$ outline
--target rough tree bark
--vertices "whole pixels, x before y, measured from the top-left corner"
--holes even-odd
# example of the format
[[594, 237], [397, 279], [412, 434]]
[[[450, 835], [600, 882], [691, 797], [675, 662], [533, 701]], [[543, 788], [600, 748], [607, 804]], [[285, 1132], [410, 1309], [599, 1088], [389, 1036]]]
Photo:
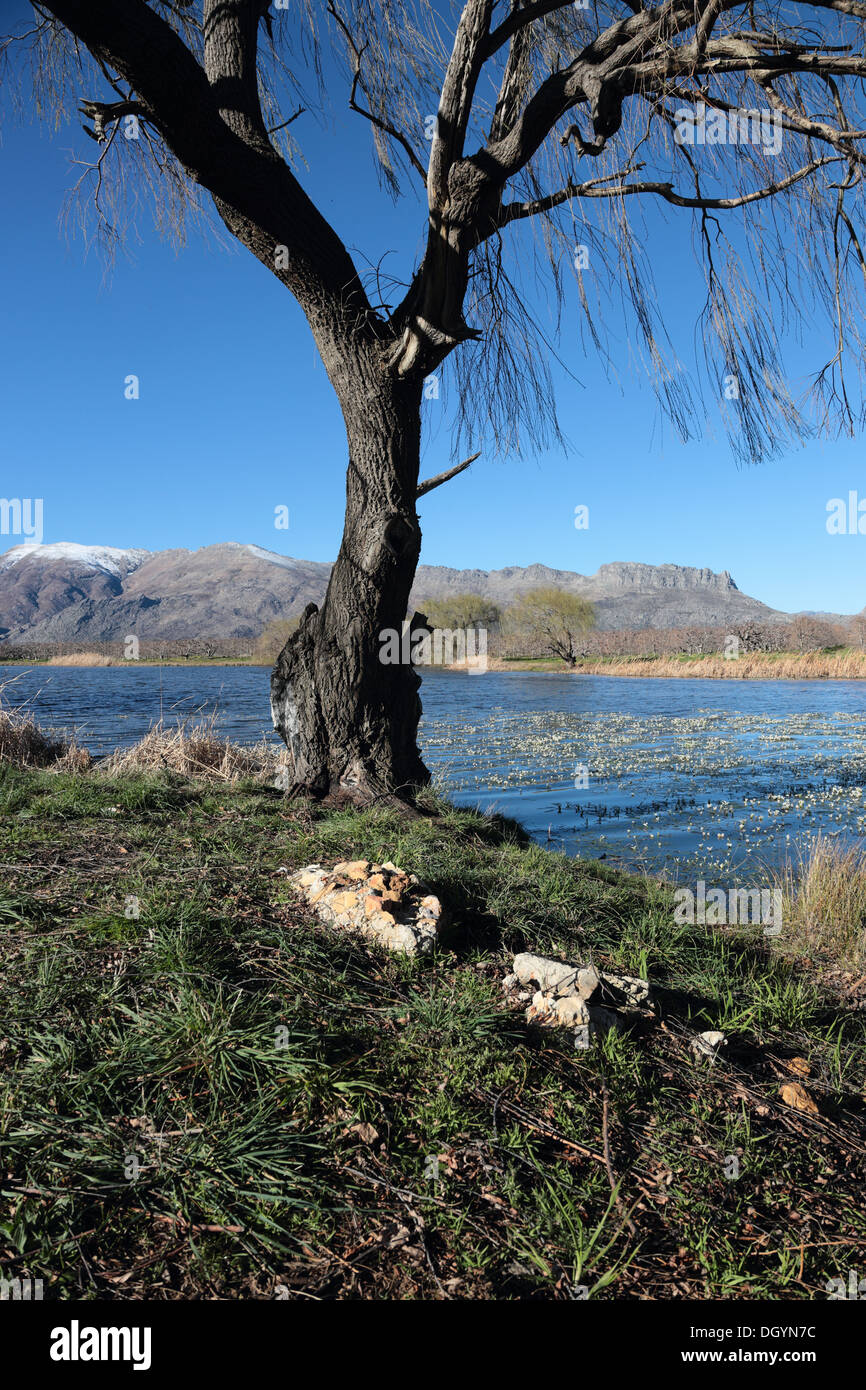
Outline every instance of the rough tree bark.
[[273, 722], [291, 751], [296, 786], [318, 795], [332, 794], [358, 801], [394, 796], [410, 799], [413, 788], [429, 779], [417, 745], [420, 678], [411, 665], [382, 663], [380, 634], [388, 630], [401, 632], [420, 551], [421, 533], [415, 506], [420, 458], [420, 385], [412, 382], [393, 382], [375, 362], [366, 373], [360, 373], [358, 394], [344, 408], [349, 449], [345, 526], [342, 541], [322, 609], [310, 604], [277, 661], [271, 679]]

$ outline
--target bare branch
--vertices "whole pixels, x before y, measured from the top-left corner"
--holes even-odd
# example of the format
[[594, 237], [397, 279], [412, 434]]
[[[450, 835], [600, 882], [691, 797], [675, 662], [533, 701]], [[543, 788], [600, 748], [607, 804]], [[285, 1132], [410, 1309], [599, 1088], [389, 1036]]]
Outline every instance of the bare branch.
[[[581, 197], [611, 198], [633, 194], [649, 193], [656, 194], [675, 206], [699, 209], [721, 210], [741, 207], [779, 194], [813, 173], [821, 166], [842, 161], [842, 156], [824, 156], [784, 178], [763, 188], [727, 198], [689, 197], [676, 193], [670, 183], [655, 181], [644, 181], [632, 184], [620, 184], [608, 189], [586, 184], [574, 188], [570, 196]], [[519, 213], [515, 216], [531, 215]]]
[[419, 498], [458, 475], [470, 466], [480, 455], [481, 450], [474, 454], [459, 464], [428, 479], [417, 486], [416, 498]]
[[571, 4], [573, 0], [538, 0], [534, 3], [520, 7], [519, 0], [516, 0], [511, 13], [490, 35], [484, 47], [484, 61], [488, 59], [513, 36], [547, 15], [566, 8]]
[[303, 114], [305, 113], [306, 108], [300, 107], [287, 120], [277, 125], [268, 128], [269, 135], [277, 132], [289, 126]]
[[435, 133], [433, 138], [427, 179], [430, 211], [434, 213], [448, 202], [448, 178], [455, 161], [461, 157], [478, 78], [485, 59], [484, 44], [488, 35], [494, 0], [467, 0], [456, 31], [452, 52], [442, 85]]
[[257, 95], [252, 107], [248, 93], [250, 45], [254, 42], [250, 14], [260, 12], [259, 0], [252, 9], [240, 0], [226, 0], [224, 28], [215, 15], [216, 0], [208, 0], [205, 16], [210, 67], [207, 74], [172, 26], [140, 0], [48, 0], [45, 5], [88, 48], [96, 61], [121, 74], [151, 122], [192, 181], [208, 189], [227, 228], [291, 290], [303, 308], [339, 394], [349, 386], [342, 376], [359, 341], [373, 342], [377, 335], [377, 320], [346, 247], [271, 144], [264, 127]]
[[366, 45], [358, 47], [348, 26], [333, 4], [329, 2], [328, 11], [342, 31], [353, 56], [353, 78], [349, 101], [350, 108], [373, 124], [376, 128], [397, 141], [405, 152], [412, 166], [426, 184], [427, 172], [406, 136], [393, 125], [357, 103], [356, 94], [358, 87], [368, 95], [362, 79], [362, 59]]
[[135, 115], [142, 119], [147, 119], [149, 114], [140, 102], [129, 100], [112, 103], [105, 103], [84, 99], [78, 109], [92, 121], [92, 129], [86, 126], [82, 127], [87, 135], [99, 143], [107, 141], [106, 125], [114, 123], [129, 115]]

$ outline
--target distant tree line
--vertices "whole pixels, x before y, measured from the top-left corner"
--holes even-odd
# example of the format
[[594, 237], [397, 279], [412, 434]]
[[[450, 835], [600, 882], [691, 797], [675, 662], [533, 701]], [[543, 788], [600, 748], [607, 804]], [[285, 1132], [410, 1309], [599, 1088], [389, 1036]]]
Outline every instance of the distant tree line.
[[501, 607], [477, 593], [460, 593], [443, 598], [418, 601], [430, 625], [446, 629], [484, 625], [488, 631], [488, 654], [505, 659], [559, 657], [571, 666], [586, 658], [635, 656], [712, 655], [734, 650], [743, 655], [758, 652], [804, 652], [852, 646], [866, 649], [866, 614], [835, 622], [804, 614], [787, 621], [769, 622], [742, 620], [726, 625], [692, 625], [673, 628], [599, 629], [592, 605], [581, 597], [553, 586], [538, 588], [519, 596], [512, 604]]
[[[507, 660], [558, 657], [572, 667], [584, 659], [627, 656], [713, 655], [729, 651], [734, 637], [738, 654], [762, 652], [806, 652], [843, 647], [866, 649], [866, 613], [836, 622], [805, 614], [780, 622], [739, 621], [728, 625], [694, 625], [675, 628], [599, 629], [591, 602], [550, 585], [522, 593], [512, 604], [501, 606], [477, 593], [466, 592], [438, 598], [421, 599], [417, 605], [431, 628], [454, 631], [484, 628], [488, 635], [488, 655]], [[137, 656], [142, 660], [246, 660], [270, 666], [298, 625], [299, 617], [273, 619], [257, 637], [199, 637], [184, 639], [140, 639]], [[32, 662], [86, 652], [123, 661], [126, 655], [125, 641], [97, 642], [85, 640], [52, 643], [0, 643], [0, 661]]]
[[[139, 639], [137, 660], [219, 659], [236, 660], [252, 657], [257, 638], [237, 638], [209, 637], [205, 636], [182, 639]], [[133, 665], [135, 661], [127, 656], [127, 643], [122, 639], [100, 642], [85, 638], [74, 641], [48, 643], [0, 642], [0, 660], [10, 662], [33, 662], [85, 652], [107, 657], [120, 662], [126, 659]]]

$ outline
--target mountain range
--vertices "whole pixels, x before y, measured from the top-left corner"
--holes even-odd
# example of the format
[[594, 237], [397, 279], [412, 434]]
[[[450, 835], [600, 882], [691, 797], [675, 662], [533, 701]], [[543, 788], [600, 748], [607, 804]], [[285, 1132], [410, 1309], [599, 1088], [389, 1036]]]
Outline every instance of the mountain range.
[[[332, 565], [287, 557], [253, 545], [231, 542], [199, 548], [155, 551], [67, 543], [19, 545], [0, 555], [0, 642], [120, 641], [130, 632], [144, 638], [255, 637], [273, 619], [295, 616], [308, 602], [322, 602]], [[612, 562], [588, 576], [539, 564], [488, 571], [420, 565], [409, 605], [423, 609], [423, 601], [468, 591], [480, 593], [503, 606], [530, 588], [551, 584], [593, 601], [600, 629], [664, 628], [694, 625], [722, 625], [749, 619], [762, 622], [782, 621], [790, 616], [740, 592], [729, 573], [685, 566]]]

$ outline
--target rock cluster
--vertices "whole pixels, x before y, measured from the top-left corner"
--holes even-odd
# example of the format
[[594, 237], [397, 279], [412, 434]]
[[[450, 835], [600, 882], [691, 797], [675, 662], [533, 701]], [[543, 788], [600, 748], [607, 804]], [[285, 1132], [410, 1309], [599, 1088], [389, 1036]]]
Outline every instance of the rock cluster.
[[504, 980], [503, 987], [507, 995], [516, 1005], [529, 1003], [525, 1015], [528, 1022], [534, 1022], [546, 1027], [562, 1026], [574, 1029], [576, 1046], [589, 1046], [592, 1037], [625, 1025], [631, 1012], [647, 1010], [650, 1002], [650, 988], [648, 982], [639, 978], [615, 974], [598, 969], [593, 965], [576, 965], [522, 952], [514, 957], [512, 971]]
[[337, 863], [330, 869], [319, 864], [311, 864], [291, 875], [289, 880], [328, 925], [356, 932], [393, 950], [413, 955], [431, 950], [444, 923], [445, 913], [439, 899], [413, 874], [406, 873], [389, 861], [379, 864], [359, 860]]

